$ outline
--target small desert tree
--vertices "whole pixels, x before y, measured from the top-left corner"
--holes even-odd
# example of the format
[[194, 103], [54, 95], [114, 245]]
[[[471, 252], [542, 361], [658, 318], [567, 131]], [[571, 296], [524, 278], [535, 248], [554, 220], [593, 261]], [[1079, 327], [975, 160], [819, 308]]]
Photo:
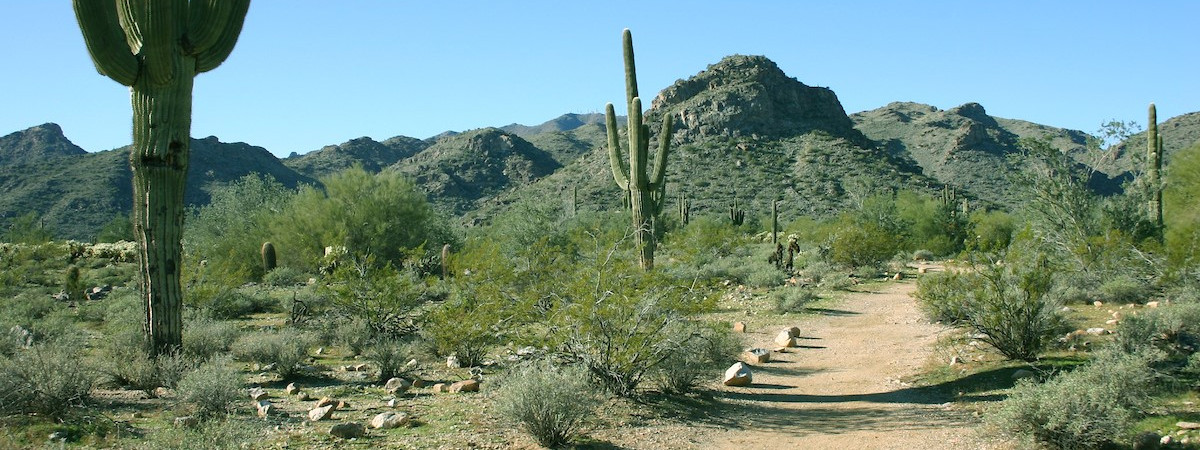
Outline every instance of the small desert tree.
[[239, 36], [250, 0], [152, 0], [136, 1], [74, 0], [73, 5], [87, 48], [98, 71], [130, 89], [133, 114], [133, 143], [130, 156], [134, 189], [134, 232], [140, 247], [141, 290], [146, 300], [146, 335], [152, 355], [174, 352], [181, 348], [182, 310], [182, 292], [180, 280], [181, 242], [184, 214], [183, 197], [189, 158], [192, 88], [195, 75], [215, 69], [229, 56]]

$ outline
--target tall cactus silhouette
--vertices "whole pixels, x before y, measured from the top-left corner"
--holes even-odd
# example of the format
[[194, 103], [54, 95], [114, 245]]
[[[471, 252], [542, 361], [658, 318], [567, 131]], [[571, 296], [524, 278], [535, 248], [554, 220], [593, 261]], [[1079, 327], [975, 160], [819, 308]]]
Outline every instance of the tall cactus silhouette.
[[87, 48], [95, 66], [100, 73], [130, 88], [133, 117], [133, 143], [130, 154], [134, 193], [134, 232], [140, 248], [141, 291], [146, 305], [145, 331], [151, 355], [175, 352], [181, 348], [182, 292], [180, 281], [182, 231], [184, 216], [184, 191], [189, 155], [193, 79], [195, 75], [215, 69], [228, 57], [235, 45], [249, 7], [249, 0], [73, 0], [73, 8]]
[[632, 38], [629, 28], [623, 31], [623, 50], [628, 108], [628, 130], [629, 164], [627, 170], [622, 160], [620, 138], [613, 103], [606, 104], [606, 121], [610, 162], [614, 178], [618, 186], [628, 194], [636, 245], [640, 252], [640, 266], [647, 271], [653, 267], [654, 251], [656, 245], [652, 219], [660, 213], [665, 199], [665, 171], [672, 130], [672, 123], [670, 115], [664, 115], [658, 151], [655, 155], [653, 168], [647, 167], [649, 148], [650, 127], [643, 122], [642, 101], [638, 95]]
[[1149, 220], [1157, 229], [1160, 236], [1164, 224], [1163, 220], [1162, 199], [1162, 184], [1160, 176], [1162, 167], [1162, 140], [1158, 133], [1155, 103], [1150, 103], [1148, 110], [1147, 153], [1147, 164], [1146, 175], [1150, 198], [1148, 204]]

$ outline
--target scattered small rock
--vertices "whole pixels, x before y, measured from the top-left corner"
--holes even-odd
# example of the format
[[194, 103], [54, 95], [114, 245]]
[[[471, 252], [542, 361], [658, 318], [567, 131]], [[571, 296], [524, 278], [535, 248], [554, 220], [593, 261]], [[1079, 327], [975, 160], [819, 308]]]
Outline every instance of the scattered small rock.
[[733, 325], [733, 332], [738, 333], [746, 333], [746, 324], [743, 322], [738, 321], [740, 322], [735, 322]]
[[921, 267], [917, 269], [919, 274], [926, 274], [928, 269], [925, 267]]
[[727, 369], [724, 374], [723, 383], [726, 386], [748, 386], [752, 384], [752, 373], [748, 365], [741, 362], [737, 362]]
[[1200, 423], [1194, 422], [1181, 421], [1177, 422], [1176, 426], [1181, 429], [1186, 430], [1191, 430], [1200, 429]]
[[801, 329], [798, 327], [793, 326], [786, 329], [790, 337], [797, 338], [799, 337], [801, 333]]
[[251, 399], [255, 401], [259, 401], [268, 398], [268, 392], [260, 387], [255, 387], [250, 389], [249, 390], [249, 395]]
[[308, 417], [310, 421], [318, 421], [327, 419], [331, 417], [334, 409], [335, 405], [330, 404], [325, 406], [319, 406], [313, 409], [308, 412]]
[[1173, 437], [1169, 435], [1165, 435], [1167, 436], [1163, 436], [1160, 440], [1160, 444], [1163, 445], [1171, 445], [1174, 441]]
[[963, 364], [963, 360], [958, 356], [953, 356], [950, 361], [949, 365], [952, 366], [960, 364]]
[[472, 392], [479, 392], [480, 383], [476, 380], [470, 379], [468, 380], [459, 381], [452, 384], [448, 387], [447, 391], [451, 393]]
[[384, 387], [385, 391], [390, 394], [405, 393], [413, 384], [404, 378], [394, 377], [387, 381]]
[[774, 340], [775, 344], [785, 347], [796, 347], [796, 341], [794, 337], [790, 334], [789, 330], [783, 330], [778, 334]]
[[752, 364], [763, 364], [771, 361], [771, 351], [766, 349], [758, 348], [753, 348], [748, 350], [744, 353], [745, 359]]
[[394, 398], [390, 398], [386, 403], [388, 407], [392, 408], [396, 407], [399, 403], [400, 402], [396, 399]]
[[891, 278], [895, 281], [899, 281], [903, 279], [903, 276], [901, 272], [898, 272]]
[[174, 419], [173, 423], [175, 427], [185, 427], [189, 428], [197, 426], [199, 423], [199, 419], [194, 416], [181, 416]]
[[1104, 305], [1102, 301], [1096, 300], [1098, 301], [1094, 301], [1093, 304], [1096, 307], [1101, 307]]
[[456, 355], [451, 355], [447, 357], [446, 364], [448, 368], [461, 368], [460, 362]]
[[412, 381], [412, 388], [420, 388], [424, 387], [428, 385], [428, 383], [420, 378], [414, 378]]
[[329, 432], [333, 436], [344, 439], [353, 439], [362, 437], [366, 432], [365, 428], [362, 424], [355, 422], [348, 422], [334, 425]]
[[1102, 335], [1109, 334], [1109, 330], [1104, 328], [1096, 327], [1086, 329], [1086, 333], [1090, 335]]
[[1146, 303], [1145, 306], [1149, 308], [1157, 308], [1161, 305], [1159, 301], [1152, 301]]
[[1025, 369], [1018, 369], [1011, 374], [1011, 379], [1015, 381], [1027, 378], [1032, 378], [1036, 376], [1035, 372]]
[[284, 391], [286, 395], [294, 395], [298, 394], [300, 390], [298, 386], [294, 383], [290, 383], [286, 386]]
[[409, 422], [408, 414], [392, 412], [384, 412], [374, 416], [370, 422], [370, 427], [378, 429], [387, 429], [396, 428], [405, 425]]
[[435, 383], [431, 388], [433, 392], [438, 393], [443, 393], [447, 392], [447, 384], [445, 383]]
[[275, 412], [275, 409], [271, 402], [267, 400], [258, 400], [255, 405], [257, 412], [258, 416], [263, 418], [267, 417]]
[[321, 407], [333, 405], [336, 405], [338, 402], [330, 397], [323, 397], [316, 402], [316, 407]]

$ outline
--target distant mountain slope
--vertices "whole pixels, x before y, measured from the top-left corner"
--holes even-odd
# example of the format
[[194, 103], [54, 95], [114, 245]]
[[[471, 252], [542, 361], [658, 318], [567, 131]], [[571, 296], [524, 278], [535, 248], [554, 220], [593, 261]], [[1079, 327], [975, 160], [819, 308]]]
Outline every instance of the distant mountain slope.
[[538, 125], [530, 126], [515, 123], [500, 127], [501, 130], [521, 137], [527, 139], [531, 136], [551, 132], [564, 132], [571, 131], [586, 125], [603, 125], [605, 118], [604, 114], [600, 113], [581, 114], [567, 113], [556, 118]]
[[344, 170], [357, 164], [369, 172], [378, 172], [395, 163], [418, 153], [428, 147], [430, 143], [419, 139], [403, 136], [397, 136], [378, 143], [368, 137], [357, 138], [338, 145], [331, 145], [309, 153], [284, 159], [282, 163], [298, 172], [312, 178], [317, 178]]
[[424, 188], [434, 203], [452, 214], [461, 215], [478, 208], [491, 197], [514, 187], [531, 183], [552, 173], [562, 166], [551, 155], [517, 136], [494, 128], [485, 128], [443, 138], [421, 152], [392, 166], [389, 170], [397, 170], [411, 177], [420, 187]]
[[[1169, 164], [1173, 154], [1200, 142], [1200, 112], [1193, 112], [1171, 118], [1158, 124], [1159, 134], [1163, 140], [1164, 152], [1164, 164]], [[1146, 131], [1132, 135], [1129, 139], [1117, 145], [1113, 152], [1112, 171], [1117, 172], [1141, 172], [1141, 168], [1135, 166], [1143, 161], [1147, 150], [1147, 140]]]
[[82, 155], [87, 152], [64, 137], [61, 126], [53, 123], [47, 123], [0, 137], [0, 165], [27, 163], [54, 157]]
[[[63, 238], [91, 240], [103, 225], [119, 215], [128, 215], [132, 208], [132, 183], [128, 160], [128, 147], [94, 153], [78, 152], [57, 126], [49, 127], [44, 125], [20, 132], [26, 135], [39, 135], [43, 142], [51, 143], [50, 150], [38, 149], [24, 154], [46, 154], [58, 149], [67, 149], [69, 153], [53, 157], [37, 158], [0, 164], [0, 227], [7, 227], [13, 218], [34, 211]], [[214, 187], [234, 180], [250, 173], [259, 173], [270, 176], [290, 187], [303, 183], [316, 183], [313, 179], [301, 175], [284, 166], [265, 149], [242, 143], [223, 143], [213, 137], [191, 141], [191, 155], [185, 200], [188, 204], [203, 205], [209, 201], [209, 192]], [[0, 155], [22, 151], [20, 147], [0, 147]]]
[[924, 174], [934, 178], [940, 183], [954, 187], [974, 197], [998, 204], [1013, 205], [1019, 198], [1014, 195], [1011, 177], [1017, 169], [1009, 159], [1021, 152], [1019, 141], [1023, 138], [1048, 139], [1057, 148], [1082, 157], [1089, 138], [1085, 133], [1040, 125], [1024, 121], [991, 117], [978, 103], [969, 103], [943, 111], [929, 105], [907, 102], [895, 102], [878, 109], [857, 113], [851, 116], [860, 131], [897, 158], [914, 160]]

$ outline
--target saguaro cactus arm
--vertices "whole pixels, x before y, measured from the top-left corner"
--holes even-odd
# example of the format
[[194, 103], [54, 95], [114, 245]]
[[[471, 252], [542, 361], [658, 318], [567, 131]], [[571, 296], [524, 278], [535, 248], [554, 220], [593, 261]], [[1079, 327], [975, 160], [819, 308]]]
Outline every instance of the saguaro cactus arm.
[[606, 125], [608, 137], [608, 146], [611, 171], [618, 186], [624, 191], [629, 190], [629, 182], [628, 171], [623, 165], [621, 152], [619, 131], [617, 125], [614, 107], [612, 103], [606, 104]]
[[622, 34], [625, 75], [627, 98], [627, 104], [632, 109], [633, 102], [634, 98], [639, 97], [637, 86], [635, 61], [631, 31], [627, 27]]
[[118, 18], [116, 1], [74, 0], [73, 5], [82, 34], [90, 56], [99, 73], [106, 76], [123, 85], [130, 86], [136, 82], [140, 65], [138, 59], [131, 51]]
[[649, 180], [653, 190], [657, 187], [661, 187], [665, 179], [666, 165], [670, 144], [670, 139], [672, 131], [672, 119], [670, 115], [665, 115], [660, 135], [659, 149], [655, 157], [653, 171]]
[[189, 5], [188, 23], [189, 41], [197, 58], [196, 73], [208, 72], [220, 65], [232, 52], [244, 23], [244, 19], [249, 7], [249, 0], [192, 0]]

